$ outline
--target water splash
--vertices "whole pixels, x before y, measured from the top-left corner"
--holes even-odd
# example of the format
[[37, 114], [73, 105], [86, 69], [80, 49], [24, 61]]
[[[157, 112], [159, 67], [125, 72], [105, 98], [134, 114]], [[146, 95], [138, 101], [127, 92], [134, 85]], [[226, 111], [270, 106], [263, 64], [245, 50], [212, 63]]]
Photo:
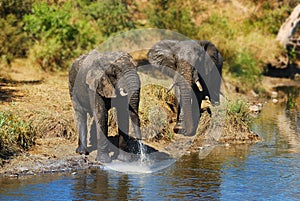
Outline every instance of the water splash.
[[140, 152], [140, 162], [143, 163], [149, 160], [147, 159], [149, 158], [147, 158], [145, 146], [143, 145], [142, 140], [138, 140], [139, 144]]

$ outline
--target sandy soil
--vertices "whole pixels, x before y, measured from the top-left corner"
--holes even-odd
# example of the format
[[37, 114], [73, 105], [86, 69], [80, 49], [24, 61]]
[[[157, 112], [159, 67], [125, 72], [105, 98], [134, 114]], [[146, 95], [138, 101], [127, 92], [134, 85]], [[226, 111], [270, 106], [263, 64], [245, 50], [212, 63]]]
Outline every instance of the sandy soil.
[[[68, 78], [67, 73], [63, 73], [47, 74], [33, 68], [28, 68], [22, 60], [18, 60], [11, 68], [1, 72], [3, 78], [0, 83], [0, 111], [10, 111], [27, 120], [33, 124], [37, 129], [37, 137], [35, 146], [28, 151], [20, 154], [9, 160], [4, 160], [0, 171], [0, 175], [9, 176], [17, 176], [27, 174], [48, 173], [60, 171], [70, 171], [75, 169], [88, 168], [98, 163], [95, 161], [96, 155], [96, 151], [92, 151], [88, 156], [79, 155], [74, 152], [77, 146], [77, 135], [74, 128], [73, 113], [68, 91]], [[167, 153], [173, 157], [179, 157], [184, 154], [201, 150], [213, 145], [214, 139], [208, 134], [212, 131], [215, 131], [216, 127], [210, 126], [208, 113], [203, 113], [198, 130], [200, 134], [195, 137], [188, 137], [173, 134], [171, 142], [163, 139], [149, 142], [145, 142], [152, 149]], [[256, 134], [245, 132], [240, 132], [228, 137], [220, 133], [219, 140], [224, 143], [252, 143], [262, 140]]]

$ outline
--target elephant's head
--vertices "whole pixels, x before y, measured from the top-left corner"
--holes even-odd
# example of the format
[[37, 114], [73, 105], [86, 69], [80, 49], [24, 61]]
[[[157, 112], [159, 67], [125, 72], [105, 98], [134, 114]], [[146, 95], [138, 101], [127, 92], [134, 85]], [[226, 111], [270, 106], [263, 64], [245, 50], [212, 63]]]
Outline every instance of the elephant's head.
[[175, 59], [175, 69], [178, 74], [175, 78], [174, 82], [178, 85], [180, 92], [180, 102], [184, 116], [184, 121], [185, 125], [186, 135], [193, 135], [197, 127], [200, 114], [200, 108], [201, 102], [203, 98], [203, 87], [201, 83], [201, 78], [199, 70], [203, 64], [203, 58], [205, 54], [204, 49], [197, 42], [190, 40], [188, 41], [181, 41], [176, 44], [173, 48], [173, 55]]
[[[150, 63], [162, 69], [163, 71], [168, 72], [168, 76], [173, 74], [175, 84], [179, 87], [180, 93], [180, 102], [184, 115], [186, 135], [193, 135], [197, 127], [197, 121], [198, 121], [195, 117], [200, 116], [194, 114], [200, 112], [199, 104], [195, 104], [195, 102], [201, 101], [203, 97], [201, 97], [203, 89], [201, 82], [200, 72], [198, 72], [199, 66], [201, 66], [203, 62], [203, 57], [205, 54], [203, 47], [196, 42], [192, 40], [184, 41], [165, 40], [159, 42], [149, 50], [148, 57]], [[199, 92], [196, 96], [194, 92], [196, 90]]]
[[138, 111], [140, 96], [140, 80], [136, 70], [136, 64], [132, 58], [129, 54], [121, 51], [115, 52], [109, 52], [101, 54], [97, 52], [97, 59], [93, 60], [92, 67], [88, 70], [86, 78], [86, 84], [89, 86], [90, 90], [94, 91], [103, 97], [108, 98], [115, 98], [119, 96], [124, 96], [128, 97], [129, 109], [131, 120], [132, 120], [137, 139], [141, 139], [140, 122]]

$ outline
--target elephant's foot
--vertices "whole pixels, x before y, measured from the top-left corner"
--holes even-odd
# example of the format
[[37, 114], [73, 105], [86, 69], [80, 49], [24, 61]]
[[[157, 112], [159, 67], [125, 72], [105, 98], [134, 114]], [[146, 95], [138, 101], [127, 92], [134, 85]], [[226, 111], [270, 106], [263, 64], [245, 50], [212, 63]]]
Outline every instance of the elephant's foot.
[[96, 160], [101, 162], [102, 163], [108, 163], [112, 162], [112, 160], [108, 153], [102, 152], [98, 152]]
[[132, 158], [130, 154], [122, 150], [121, 149], [118, 155], [117, 159], [124, 162], [131, 162], [132, 160]]
[[86, 148], [85, 148], [81, 146], [80, 146], [76, 149], [76, 153], [87, 155], [89, 155], [89, 153]]

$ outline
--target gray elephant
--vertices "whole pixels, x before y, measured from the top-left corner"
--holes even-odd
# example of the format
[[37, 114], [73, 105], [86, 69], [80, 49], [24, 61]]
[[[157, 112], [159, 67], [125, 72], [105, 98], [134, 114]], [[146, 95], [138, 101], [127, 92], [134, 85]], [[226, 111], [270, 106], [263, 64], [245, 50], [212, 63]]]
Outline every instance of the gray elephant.
[[215, 46], [215, 45], [208, 41], [204, 41], [186, 40], [182, 41], [172, 40], [162, 40], [155, 44], [148, 52], [148, 59], [149, 63], [159, 68], [164, 73], [174, 78], [175, 93], [179, 101], [177, 117], [177, 122], [174, 128], [174, 132], [184, 134], [190, 136], [195, 134], [201, 113], [201, 104], [203, 99], [209, 98], [213, 105], [219, 103], [220, 99], [220, 90], [223, 60], [221, 55]]
[[[125, 146], [128, 140], [129, 118], [130, 117], [137, 138], [141, 140], [140, 121], [138, 111], [140, 96], [140, 82], [139, 77], [136, 71], [136, 65], [131, 56], [127, 53], [121, 51], [104, 53], [100, 53], [96, 50], [92, 50], [91, 52], [78, 58], [71, 66], [69, 73], [69, 91], [75, 113], [75, 120], [79, 134], [78, 148], [75, 151], [80, 154], [88, 154], [87, 145], [87, 114], [93, 116], [96, 125], [97, 139], [97, 160], [104, 163], [109, 163], [112, 159], [109, 155], [109, 142], [107, 138], [108, 130], [108, 110], [112, 107], [116, 107], [117, 111], [118, 127], [119, 139], [118, 146]], [[130, 155], [125, 152], [117, 153], [119, 159], [126, 160], [130, 160]]]

